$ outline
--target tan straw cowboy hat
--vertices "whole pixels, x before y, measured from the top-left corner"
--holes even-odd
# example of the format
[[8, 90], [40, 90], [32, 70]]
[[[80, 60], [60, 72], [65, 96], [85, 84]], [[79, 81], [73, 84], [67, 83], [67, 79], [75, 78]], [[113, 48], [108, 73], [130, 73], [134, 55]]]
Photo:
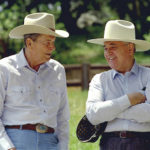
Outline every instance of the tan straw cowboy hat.
[[128, 21], [122, 20], [110, 20], [112, 21], [108, 21], [105, 27], [104, 36], [104, 38], [101, 38], [91, 39], [86, 42], [97, 44], [104, 45], [104, 42], [107, 41], [118, 41], [129, 42], [134, 43], [136, 47], [136, 51], [145, 51], [150, 49], [150, 42], [143, 40], [141, 40], [135, 39], [135, 28], [134, 24]]
[[69, 33], [63, 30], [55, 30], [55, 23], [54, 16], [52, 14], [46, 13], [32, 13], [34, 14], [30, 14], [25, 17], [24, 21], [24, 25], [21, 25], [15, 28], [10, 31], [9, 36], [12, 38], [20, 39], [23, 38], [24, 35], [27, 34], [37, 33], [42, 34], [46, 34], [58, 37], [66, 38], [69, 37]]

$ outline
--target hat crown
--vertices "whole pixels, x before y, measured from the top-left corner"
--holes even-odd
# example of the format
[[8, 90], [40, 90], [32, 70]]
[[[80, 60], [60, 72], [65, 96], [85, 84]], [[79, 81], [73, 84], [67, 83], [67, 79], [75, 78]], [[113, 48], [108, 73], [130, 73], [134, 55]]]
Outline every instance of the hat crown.
[[135, 40], [135, 28], [134, 24], [131, 23], [131, 22], [123, 20], [112, 20], [108, 22], [107, 23], [105, 27], [104, 38], [107, 39], [119, 39], [119, 41], [122, 40], [124, 41], [126, 39], [131, 40]]
[[37, 25], [41, 26], [55, 30], [55, 23], [54, 16], [52, 14], [44, 13], [33, 13], [35, 14], [30, 14], [25, 17], [24, 21], [24, 25]]

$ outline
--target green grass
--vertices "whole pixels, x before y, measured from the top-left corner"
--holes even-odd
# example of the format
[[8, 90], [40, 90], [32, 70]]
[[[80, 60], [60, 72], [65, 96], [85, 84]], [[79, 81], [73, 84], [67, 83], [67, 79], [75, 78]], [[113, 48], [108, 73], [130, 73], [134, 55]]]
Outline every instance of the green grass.
[[71, 87], [68, 88], [68, 93], [70, 109], [71, 116], [70, 121], [70, 139], [69, 150], [99, 150], [99, 145], [98, 147], [99, 141], [95, 142], [97, 143], [83, 143], [78, 140], [76, 136], [76, 128], [78, 124], [78, 123], [85, 113], [85, 105], [87, 97], [88, 92], [87, 91], [83, 91], [79, 88]]

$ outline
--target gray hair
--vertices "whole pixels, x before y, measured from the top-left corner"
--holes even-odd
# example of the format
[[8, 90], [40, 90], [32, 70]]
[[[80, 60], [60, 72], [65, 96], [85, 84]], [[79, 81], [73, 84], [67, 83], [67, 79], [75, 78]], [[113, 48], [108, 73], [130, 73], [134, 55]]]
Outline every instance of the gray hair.
[[26, 47], [27, 45], [26, 44], [26, 40], [29, 38], [33, 40], [33, 41], [37, 41], [35, 40], [42, 34], [34, 33], [32, 34], [25, 34], [24, 37], [24, 42]]

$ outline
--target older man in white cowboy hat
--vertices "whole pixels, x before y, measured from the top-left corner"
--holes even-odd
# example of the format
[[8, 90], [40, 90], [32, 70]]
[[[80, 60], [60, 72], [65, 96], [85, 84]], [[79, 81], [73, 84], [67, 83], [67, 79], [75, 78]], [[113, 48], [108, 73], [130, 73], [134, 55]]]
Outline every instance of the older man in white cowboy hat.
[[100, 150], [150, 150], [150, 96], [148, 96], [150, 91], [150, 69], [139, 65], [135, 62], [134, 55], [135, 51], [144, 51], [150, 49], [150, 43], [143, 40], [139, 40], [135, 39], [135, 27], [131, 22], [123, 20], [112, 20], [108, 21], [105, 27], [104, 38], [100, 38], [88, 40], [88, 42], [97, 44], [104, 45], [104, 55], [109, 65], [112, 69], [108, 71], [95, 75], [92, 80], [90, 84], [87, 102], [86, 105], [86, 114], [90, 122], [95, 125], [106, 121], [108, 123], [100, 142]]
[[48, 13], [33, 13], [25, 17], [24, 24], [15, 28], [11, 31], [9, 37], [19, 39], [24, 38], [25, 46], [18, 54], [4, 58], [5, 59], [0, 60], [0, 130], [0, 150], [62, 150], [68, 150], [69, 128], [69, 109], [67, 96], [66, 83], [66, 78], [64, 68], [60, 63], [55, 60], [51, 59], [51, 55], [55, 48], [54, 42], [56, 37], [66, 38], [69, 36], [68, 32], [61, 30], [56, 30], [54, 16]]

